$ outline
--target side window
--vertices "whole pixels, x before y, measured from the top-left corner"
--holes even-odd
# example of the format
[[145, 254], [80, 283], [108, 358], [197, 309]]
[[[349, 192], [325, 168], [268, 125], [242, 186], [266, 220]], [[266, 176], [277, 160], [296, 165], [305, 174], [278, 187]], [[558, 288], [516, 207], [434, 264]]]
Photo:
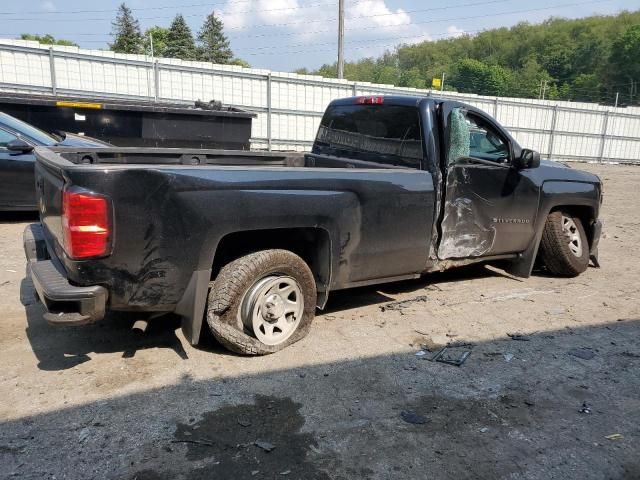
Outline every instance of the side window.
[[0, 129], [0, 148], [6, 148], [7, 144], [12, 141], [17, 139], [18, 138], [14, 135], [2, 129]]
[[509, 147], [507, 142], [494, 127], [479, 116], [460, 108], [455, 108], [450, 112], [449, 123], [449, 139], [447, 163], [451, 164], [461, 157], [471, 157], [501, 163], [509, 162]]
[[314, 147], [314, 153], [322, 154], [389, 165], [419, 168], [423, 157], [422, 142], [422, 132], [418, 109], [414, 107], [387, 105], [337, 105], [329, 108], [322, 119]]

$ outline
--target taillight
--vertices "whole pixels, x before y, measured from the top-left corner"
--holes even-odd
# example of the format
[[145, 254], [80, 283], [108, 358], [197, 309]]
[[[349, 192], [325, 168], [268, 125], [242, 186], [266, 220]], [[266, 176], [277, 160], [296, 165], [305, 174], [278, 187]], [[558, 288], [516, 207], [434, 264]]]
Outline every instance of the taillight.
[[64, 188], [63, 195], [62, 217], [64, 237], [64, 248], [68, 256], [73, 259], [84, 259], [106, 255], [109, 250], [111, 239], [111, 229], [109, 201], [104, 197], [88, 192]]
[[358, 104], [383, 104], [384, 102], [384, 97], [382, 96], [368, 96], [366, 97], [358, 97], [355, 99], [355, 103]]

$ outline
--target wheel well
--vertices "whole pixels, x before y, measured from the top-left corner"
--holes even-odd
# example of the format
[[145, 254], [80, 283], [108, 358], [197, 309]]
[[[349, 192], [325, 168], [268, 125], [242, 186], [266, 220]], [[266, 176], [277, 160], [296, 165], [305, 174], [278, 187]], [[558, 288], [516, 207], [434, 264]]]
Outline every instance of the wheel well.
[[309, 227], [310, 228], [287, 228], [264, 230], [256, 230], [236, 232], [227, 235], [221, 239], [216, 250], [212, 267], [212, 280], [216, 277], [223, 266], [236, 259], [253, 252], [275, 248], [288, 250], [300, 256], [309, 266], [315, 277], [319, 295], [327, 291], [331, 274], [331, 253], [329, 233], [325, 229]]
[[596, 218], [594, 208], [587, 206], [583, 206], [567, 205], [565, 206], [557, 206], [552, 209], [550, 213], [557, 211], [561, 211], [569, 213], [580, 219], [588, 240], [590, 248], [593, 243], [593, 223]]

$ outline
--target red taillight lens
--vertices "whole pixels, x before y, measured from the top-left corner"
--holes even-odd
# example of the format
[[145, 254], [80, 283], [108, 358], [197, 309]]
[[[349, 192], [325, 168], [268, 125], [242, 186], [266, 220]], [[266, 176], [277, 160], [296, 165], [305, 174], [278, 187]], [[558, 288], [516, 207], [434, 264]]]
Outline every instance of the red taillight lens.
[[368, 105], [375, 104], [383, 104], [384, 102], [384, 97], [382, 96], [369, 96], [367, 97], [357, 97], [355, 101], [356, 104], [364, 104]]
[[111, 236], [109, 214], [109, 203], [106, 198], [91, 193], [64, 189], [63, 194], [63, 210], [62, 214], [64, 237], [64, 247], [68, 256], [73, 259], [83, 259], [100, 256], [107, 254], [109, 249]]

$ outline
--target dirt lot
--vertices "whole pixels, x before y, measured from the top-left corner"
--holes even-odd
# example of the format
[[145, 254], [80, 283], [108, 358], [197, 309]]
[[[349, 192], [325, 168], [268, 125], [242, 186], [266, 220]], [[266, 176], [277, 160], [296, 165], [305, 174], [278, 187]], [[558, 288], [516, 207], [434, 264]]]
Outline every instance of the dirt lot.
[[[94, 326], [63, 330], [45, 324], [26, 273], [20, 233], [30, 217], [5, 217], [0, 224], [0, 365], [0, 478], [274, 479], [431, 478], [540, 479], [640, 479], [640, 201], [640, 167], [586, 165], [605, 180], [604, 237], [601, 242], [601, 269], [592, 268], [576, 279], [557, 279], [536, 275], [523, 282], [486, 267], [467, 268], [414, 281], [335, 294], [306, 339], [281, 353], [266, 357], [244, 358], [228, 354], [212, 341], [197, 349], [187, 344], [175, 319], [155, 323], [142, 337], [131, 330], [132, 318], [113, 316]], [[425, 360], [448, 342], [474, 343], [466, 363], [460, 367]], [[423, 344], [432, 351], [416, 357]]]

